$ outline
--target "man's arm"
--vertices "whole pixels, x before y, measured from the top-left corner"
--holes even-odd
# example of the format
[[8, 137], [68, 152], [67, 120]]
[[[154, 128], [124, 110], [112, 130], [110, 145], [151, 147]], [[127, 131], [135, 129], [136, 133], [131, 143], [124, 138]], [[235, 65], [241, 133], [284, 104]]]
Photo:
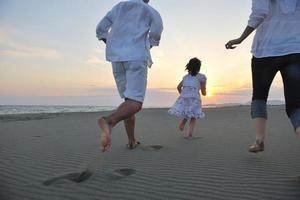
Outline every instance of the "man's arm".
[[152, 15], [152, 17], [150, 27], [149, 37], [150, 45], [151, 47], [156, 46], [158, 46], [161, 38], [161, 36], [163, 29], [163, 24], [162, 19], [159, 13], [153, 9], [152, 11], [151, 9]]
[[104, 41], [102, 42], [106, 43], [107, 36], [111, 27], [113, 23], [113, 15], [114, 9], [110, 10], [105, 16], [98, 24], [96, 28], [96, 35], [98, 39]]
[[106, 41], [107, 41], [105, 38], [101, 38], [101, 39], [106, 45]]

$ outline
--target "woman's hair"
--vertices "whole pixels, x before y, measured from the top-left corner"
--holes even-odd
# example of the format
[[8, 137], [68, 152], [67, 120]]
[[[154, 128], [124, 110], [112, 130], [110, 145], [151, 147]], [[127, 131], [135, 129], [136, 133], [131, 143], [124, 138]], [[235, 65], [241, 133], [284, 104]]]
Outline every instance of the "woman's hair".
[[192, 58], [186, 66], [186, 70], [188, 70], [189, 74], [193, 76], [195, 76], [199, 73], [201, 65], [201, 61], [197, 58]]

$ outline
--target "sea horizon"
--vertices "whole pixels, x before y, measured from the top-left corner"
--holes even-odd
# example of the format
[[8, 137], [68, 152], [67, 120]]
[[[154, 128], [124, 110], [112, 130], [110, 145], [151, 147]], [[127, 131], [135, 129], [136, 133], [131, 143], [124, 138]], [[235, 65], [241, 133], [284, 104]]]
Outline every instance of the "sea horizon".
[[[25, 114], [35, 114], [58, 113], [79, 113], [94, 112], [109, 111], [113, 110], [117, 108], [117, 105], [113, 106], [86, 105], [1, 105], [0, 103], [0, 115], [4, 115]], [[242, 103], [236, 102], [238, 103], [231, 103], [209, 104], [203, 104], [203, 108], [219, 108], [226, 107], [245, 106], [250, 105], [250, 102]], [[170, 105], [158, 106], [151, 106], [147, 105], [142, 108], [147, 109], [153, 109], [168, 108], [172, 106]], [[270, 100], [272, 101], [268, 101], [268, 105], [284, 105], [284, 101], [278, 100]]]

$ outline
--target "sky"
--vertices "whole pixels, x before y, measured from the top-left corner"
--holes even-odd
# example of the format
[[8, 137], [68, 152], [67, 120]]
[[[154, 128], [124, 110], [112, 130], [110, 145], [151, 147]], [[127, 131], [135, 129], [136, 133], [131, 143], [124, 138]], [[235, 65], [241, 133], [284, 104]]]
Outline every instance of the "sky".
[[[0, 105], [14, 104], [23, 105], [91, 105], [114, 106], [121, 102], [116, 90], [110, 63], [105, 60], [105, 45], [97, 40], [95, 32], [96, 26], [102, 17], [119, 1], [112, 0], [0, 0]], [[203, 98], [204, 104], [241, 103], [249, 102], [251, 98], [251, 56], [250, 49], [253, 36], [249, 37], [244, 43], [234, 50], [226, 50], [224, 46], [226, 42], [239, 36], [247, 24], [248, 17], [251, 9], [251, 1], [229, 0], [187, 0], [183, 1], [161, 0], [151, 0], [150, 5], [160, 12], [164, 23], [164, 29], [160, 46], [152, 49], [154, 64], [148, 73], [148, 89], [145, 104], [152, 107], [159, 107], [170, 106], [178, 96], [176, 89], [177, 85], [185, 74], [184, 67], [190, 58], [197, 57], [202, 61], [201, 73], [205, 74], [208, 79], [207, 86], [208, 96]], [[282, 82], [281, 77], [277, 76], [274, 81], [269, 95], [270, 99], [283, 100]]]

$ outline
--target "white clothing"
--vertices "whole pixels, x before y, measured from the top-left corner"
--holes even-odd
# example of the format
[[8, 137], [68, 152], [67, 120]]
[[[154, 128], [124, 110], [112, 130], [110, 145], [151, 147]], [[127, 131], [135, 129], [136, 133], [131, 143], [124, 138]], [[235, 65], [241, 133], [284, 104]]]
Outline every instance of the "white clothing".
[[147, 84], [147, 70], [148, 70], [146, 61], [127, 61], [125, 62], [112, 62], [113, 73], [118, 90], [121, 97], [122, 98], [126, 98], [140, 102], [144, 101]]
[[207, 79], [205, 75], [200, 73], [199, 73], [195, 76], [193, 76], [189, 74], [183, 77], [182, 84], [182, 90], [180, 96], [183, 97], [191, 97], [198, 98], [200, 101], [201, 99], [201, 97], [199, 93], [201, 83], [202, 84], [206, 84]]
[[175, 116], [188, 119], [193, 118], [200, 119], [198, 118], [203, 118], [206, 116], [205, 115], [202, 111], [202, 104], [201, 97], [199, 93], [200, 88], [201, 84], [206, 84], [207, 79], [205, 75], [200, 73], [199, 73], [195, 76], [187, 75], [183, 77], [182, 84], [182, 88], [181, 93], [179, 97], [174, 104], [169, 110], [168, 113]]
[[252, 12], [249, 18], [248, 25], [249, 26], [257, 29], [253, 42], [251, 51], [254, 57], [260, 58], [264, 57], [281, 56], [290, 54], [295, 53], [300, 53], [300, 0], [252, 0]]
[[162, 20], [160, 14], [153, 8], [141, 0], [130, 0], [121, 2], [114, 6], [99, 23], [96, 29], [96, 33], [99, 40], [106, 39], [106, 59], [112, 62], [135, 61], [148, 61], [149, 64], [153, 62], [151, 61], [150, 48], [152, 46], [158, 46], [159, 44], [163, 28]]
[[178, 117], [188, 119], [194, 118], [198, 119], [203, 118], [205, 117], [205, 113], [202, 110], [202, 105], [200, 100], [196, 98], [187, 98], [179, 97], [176, 101], [175, 103], [168, 111], [169, 114]]

